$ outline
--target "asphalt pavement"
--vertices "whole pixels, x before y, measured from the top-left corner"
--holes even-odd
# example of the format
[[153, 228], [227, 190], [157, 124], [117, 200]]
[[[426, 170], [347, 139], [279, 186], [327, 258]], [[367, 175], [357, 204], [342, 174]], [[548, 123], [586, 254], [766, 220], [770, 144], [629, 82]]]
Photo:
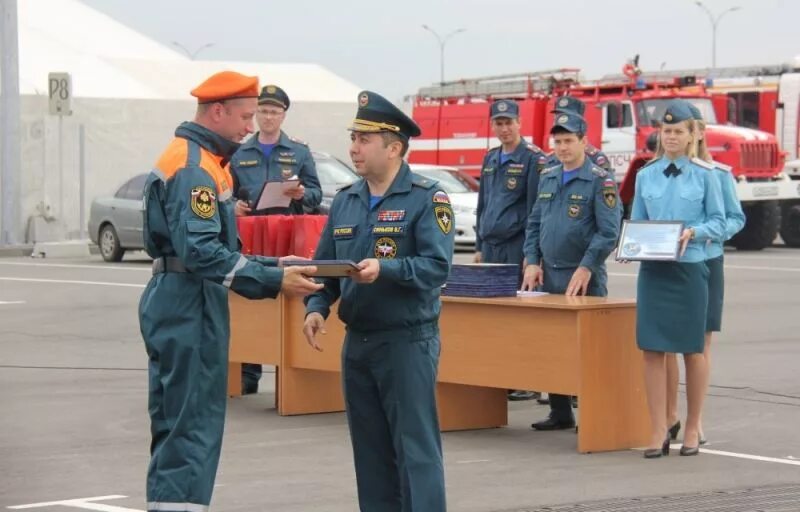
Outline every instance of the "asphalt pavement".
[[[510, 426], [498, 429], [443, 434], [449, 510], [459, 512], [577, 510], [753, 510], [776, 511], [800, 510], [800, 500], [786, 506], [774, 496], [800, 496], [800, 379], [797, 368], [800, 355], [800, 249], [775, 247], [759, 252], [726, 252], [726, 300], [723, 331], [714, 341], [711, 386], [705, 414], [705, 430], [710, 442], [699, 457], [671, 457], [646, 462], [638, 451], [577, 455], [573, 431], [533, 432], [530, 423], [546, 416], [548, 408], [531, 402], [510, 403]], [[149, 262], [140, 254], [131, 254], [120, 264], [105, 263], [96, 256], [85, 260], [48, 260], [14, 257], [0, 259], [0, 508], [57, 511], [82, 509], [116, 512], [144, 511], [144, 484], [149, 444], [146, 357], [138, 327], [137, 303], [149, 275]], [[357, 507], [351, 448], [343, 413], [280, 417], [275, 412], [272, 374], [266, 373], [260, 394], [230, 400], [222, 459], [211, 511], [354, 511]], [[636, 264], [609, 263], [610, 295], [635, 298]], [[736, 496], [725, 509], [700, 504], [726, 496]], [[663, 497], [682, 495], [674, 507]], [[470, 253], [459, 253], [456, 261], [469, 261]], [[745, 496], [757, 505], [741, 507]], [[620, 499], [634, 504], [624, 509]], [[663, 508], [647, 508], [652, 501]]]

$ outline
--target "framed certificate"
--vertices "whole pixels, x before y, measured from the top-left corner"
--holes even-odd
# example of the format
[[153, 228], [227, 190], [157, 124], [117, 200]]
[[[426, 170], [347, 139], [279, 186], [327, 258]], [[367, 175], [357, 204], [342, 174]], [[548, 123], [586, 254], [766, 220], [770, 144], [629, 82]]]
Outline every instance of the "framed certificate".
[[290, 260], [282, 262], [284, 267], [295, 266], [317, 266], [317, 272], [313, 277], [349, 277], [351, 273], [359, 271], [359, 269], [356, 263], [350, 260]]
[[638, 221], [624, 220], [616, 255], [616, 260], [641, 261], [677, 261], [680, 255], [680, 238], [685, 224], [681, 221]]

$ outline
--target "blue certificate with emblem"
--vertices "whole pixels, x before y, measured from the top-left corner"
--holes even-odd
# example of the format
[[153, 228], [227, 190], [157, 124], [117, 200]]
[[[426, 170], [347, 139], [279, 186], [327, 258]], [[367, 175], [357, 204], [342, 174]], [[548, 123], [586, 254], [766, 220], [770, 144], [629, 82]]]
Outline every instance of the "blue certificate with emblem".
[[680, 253], [680, 237], [684, 229], [684, 223], [680, 221], [638, 221], [624, 220], [616, 255], [616, 260], [639, 261], [675, 261], [679, 259]]
[[348, 277], [354, 272], [358, 272], [359, 268], [357, 264], [351, 260], [288, 260], [283, 262], [283, 267], [296, 266], [317, 266], [317, 272], [313, 277]]

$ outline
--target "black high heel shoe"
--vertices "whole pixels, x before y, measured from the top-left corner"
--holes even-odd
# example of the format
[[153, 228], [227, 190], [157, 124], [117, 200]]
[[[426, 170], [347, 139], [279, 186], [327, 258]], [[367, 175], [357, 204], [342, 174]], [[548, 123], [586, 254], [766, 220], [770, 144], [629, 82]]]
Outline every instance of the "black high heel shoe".
[[668, 431], [670, 438], [673, 440], [677, 439], [677, 437], [681, 427], [681, 423], [679, 419], [678, 421], [669, 428]]
[[691, 447], [686, 446], [685, 441], [685, 436], [684, 439], [684, 445], [680, 448], [679, 455], [682, 456], [695, 456], [699, 454], [700, 444], [702, 437], [699, 433], [698, 435], [698, 445]]
[[668, 432], [667, 436], [661, 447], [662, 448], [648, 449], [644, 450], [644, 458], [648, 459], [652, 459], [659, 458], [663, 456], [668, 456], [670, 448], [670, 433]]

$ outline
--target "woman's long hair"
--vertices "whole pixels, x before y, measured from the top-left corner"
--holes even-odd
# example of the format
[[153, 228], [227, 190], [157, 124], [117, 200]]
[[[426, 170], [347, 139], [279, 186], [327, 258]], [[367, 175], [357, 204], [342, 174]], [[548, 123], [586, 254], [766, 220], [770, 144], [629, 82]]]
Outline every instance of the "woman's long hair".
[[714, 161], [709, 151], [705, 135], [706, 124], [704, 120], [694, 120], [696, 137], [695, 135], [694, 150], [696, 157], [710, 163]]

